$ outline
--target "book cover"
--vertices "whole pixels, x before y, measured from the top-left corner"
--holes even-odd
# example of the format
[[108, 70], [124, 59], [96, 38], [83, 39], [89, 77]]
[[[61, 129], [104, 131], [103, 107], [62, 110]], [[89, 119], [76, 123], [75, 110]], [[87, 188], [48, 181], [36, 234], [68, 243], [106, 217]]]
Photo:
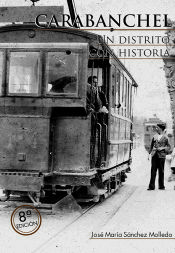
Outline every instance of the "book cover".
[[[0, 252], [66, 252], [132, 252], [169, 253], [174, 252], [175, 231], [174, 196], [174, 178], [170, 163], [173, 158], [169, 148], [169, 156], [161, 158], [165, 164], [164, 168], [157, 162], [157, 172], [155, 189], [148, 191], [151, 173], [152, 159], [148, 153], [152, 138], [157, 130], [157, 124], [164, 124], [163, 132], [157, 133], [170, 142], [172, 152], [174, 145], [174, 102], [175, 38], [174, 29], [175, 25], [174, 0], [141, 1], [135, 0], [126, 1], [104, 0], [39, 0], [5, 0], [0, 3], [0, 119], [0, 138], [1, 142], [0, 155], [0, 186], [1, 190], [0, 231]], [[45, 197], [46, 201], [40, 207], [40, 199]], [[59, 200], [55, 205], [53, 199], [57, 197], [59, 191]], [[160, 189], [162, 180], [166, 189]], [[88, 192], [87, 202], [82, 198]], [[61, 32], [56, 38], [56, 31]]]

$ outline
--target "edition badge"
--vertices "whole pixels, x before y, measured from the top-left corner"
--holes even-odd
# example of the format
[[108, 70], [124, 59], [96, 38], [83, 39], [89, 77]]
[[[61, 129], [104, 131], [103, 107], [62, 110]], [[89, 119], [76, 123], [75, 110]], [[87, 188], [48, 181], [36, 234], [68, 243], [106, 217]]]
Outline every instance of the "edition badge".
[[18, 207], [16, 207], [11, 216], [11, 224], [14, 230], [18, 233], [25, 236], [33, 234], [40, 228], [42, 219], [41, 220], [41, 215], [39, 211], [34, 207], [30, 205], [23, 205]]

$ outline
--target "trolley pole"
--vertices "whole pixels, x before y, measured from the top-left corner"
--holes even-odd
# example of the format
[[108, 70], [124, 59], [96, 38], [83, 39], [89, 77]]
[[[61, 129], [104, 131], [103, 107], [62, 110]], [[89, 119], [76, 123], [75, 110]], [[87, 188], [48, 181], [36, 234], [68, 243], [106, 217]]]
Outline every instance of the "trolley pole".
[[75, 15], [75, 5], [73, 5], [73, 0], [67, 0], [67, 2], [70, 14], [72, 23], [74, 27], [78, 28], [78, 27], [75, 21], [76, 16]]

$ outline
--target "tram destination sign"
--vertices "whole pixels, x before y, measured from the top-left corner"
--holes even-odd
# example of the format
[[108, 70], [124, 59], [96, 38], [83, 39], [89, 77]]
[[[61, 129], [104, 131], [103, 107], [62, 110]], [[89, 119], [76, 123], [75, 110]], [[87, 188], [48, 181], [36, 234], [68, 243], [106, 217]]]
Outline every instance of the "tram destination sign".
[[42, 13], [50, 17], [54, 15], [57, 17], [57, 21], [60, 22], [62, 21], [63, 11], [64, 13], [64, 7], [62, 6], [20, 6], [16, 7], [0, 7], [0, 23], [6, 23], [11, 22], [9, 23], [16, 22], [34, 22], [36, 17]]

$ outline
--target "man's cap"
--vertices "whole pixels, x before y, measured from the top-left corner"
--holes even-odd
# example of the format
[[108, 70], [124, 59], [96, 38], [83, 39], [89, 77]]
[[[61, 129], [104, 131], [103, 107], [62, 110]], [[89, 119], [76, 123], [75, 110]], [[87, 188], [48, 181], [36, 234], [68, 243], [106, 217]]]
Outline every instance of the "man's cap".
[[161, 128], [163, 131], [166, 127], [166, 124], [164, 123], [158, 123], [157, 126]]
[[97, 78], [97, 76], [93, 75], [95, 76], [89, 76], [88, 79], [88, 83], [90, 83], [91, 84], [94, 78]]

